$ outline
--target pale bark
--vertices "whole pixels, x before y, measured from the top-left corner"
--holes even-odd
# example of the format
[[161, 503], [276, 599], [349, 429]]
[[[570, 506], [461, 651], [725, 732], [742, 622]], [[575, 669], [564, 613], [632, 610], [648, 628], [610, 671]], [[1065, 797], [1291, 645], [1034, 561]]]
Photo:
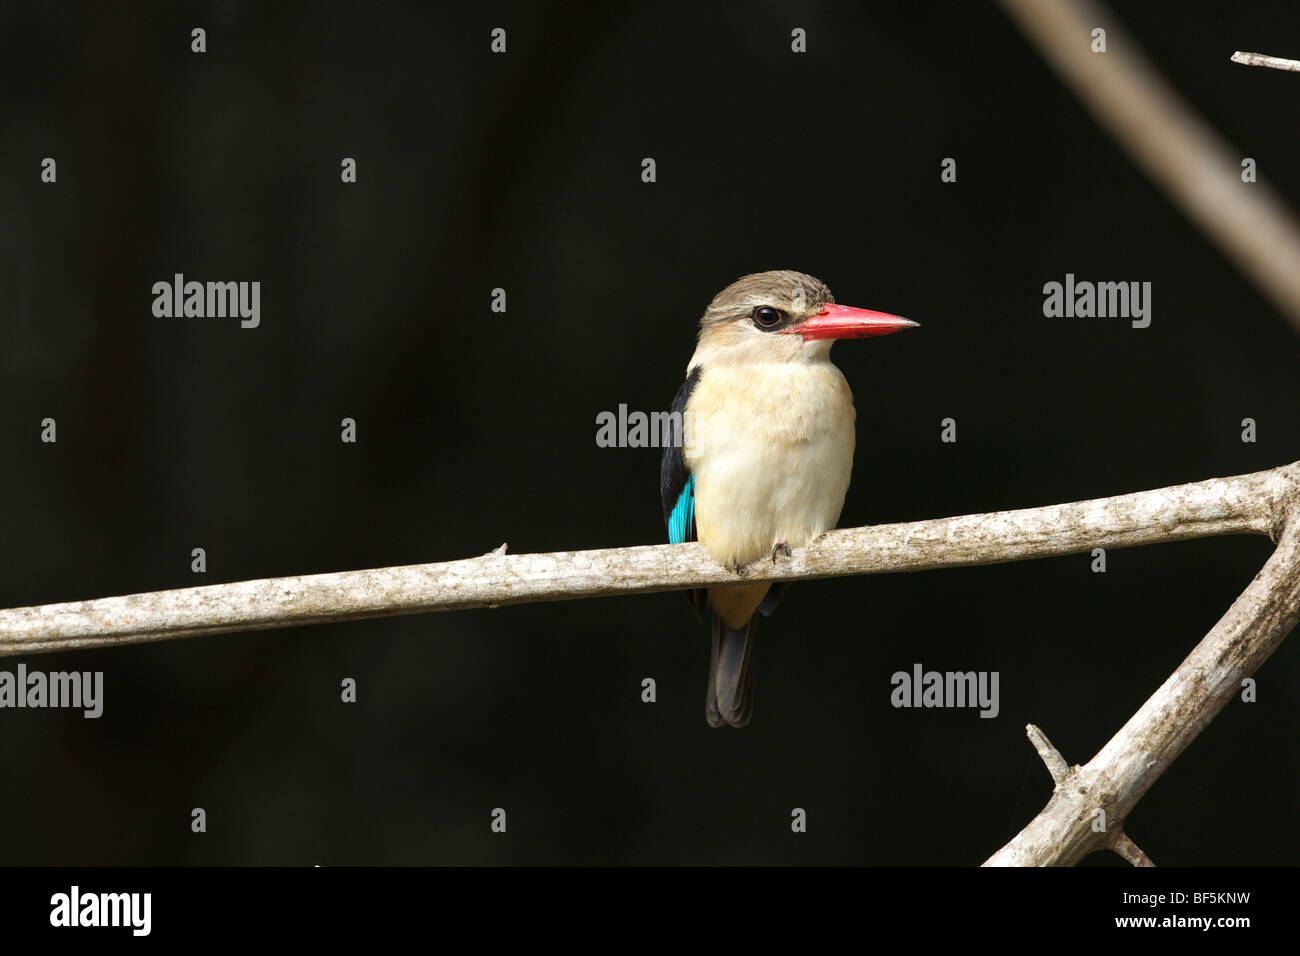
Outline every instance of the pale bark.
[[1238, 51], [1233, 53], [1230, 59], [1234, 62], [1245, 65], [1264, 67], [1286, 71], [1300, 72], [1300, 60], [1290, 59], [1249, 52]]
[[[1070, 767], [1037, 727], [1029, 726], [1029, 735], [1057, 784], [1047, 807], [986, 865], [1068, 865], [1105, 846], [1137, 865], [1152, 865], [1121, 829], [1130, 811], [1151, 785], [1226, 704], [1295, 625], [1300, 614], [1300, 466], [1300, 462], [1267, 471], [1061, 505], [833, 531], [804, 548], [737, 570], [718, 567], [697, 544], [647, 546], [593, 551], [508, 555], [504, 545], [485, 555], [461, 561], [248, 581], [0, 611], [0, 656], [95, 647], [402, 614], [682, 589], [744, 580], [788, 580], [972, 566], [1237, 533], [1268, 534], [1278, 545], [1265, 567], [1204, 640], [1115, 737], [1085, 767]], [[1098, 809], [1104, 813], [1105, 829], [1094, 827]]]
[[494, 553], [458, 561], [237, 582], [0, 611], [0, 656], [122, 644], [404, 614], [684, 589], [744, 580], [792, 580], [990, 564], [1234, 533], [1268, 533], [1276, 519], [1274, 502], [1300, 465], [1268, 471], [1062, 505], [833, 531], [787, 557], [760, 561], [738, 572], [717, 566], [698, 544], [644, 546], [594, 551], [519, 554]]
[[[1148, 175], [1257, 287], [1300, 331], [1300, 230], [1284, 201], [1263, 182], [1242, 183], [1242, 160], [1251, 153], [1234, 150], [1209, 126], [1204, 123], [1149, 62], [1107, 9], [1086, 0], [1000, 0], [1002, 5], [1081, 102]], [[1106, 52], [1092, 52], [1091, 32], [1096, 28], [1106, 29]]]
[[1038, 728], [1030, 724], [1029, 735], [1048, 766], [1056, 785], [1048, 806], [1009, 843], [988, 860], [985, 865], [1039, 866], [1072, 864], [1097, 849], [1110, 848], [1136, 864], [1151, 865], [1122, 830], [1131, 809], [1176, 758], [1229, 702], [1242, 693], [1243, 681], [1254, 673], [1300, 620], [1300, 488], [1293, 487], [1280, 515], [1287, 518], [1274, 552], [1261, 571], [1208, 634], [1117, 734], [1085, 766], [1068, 767]]

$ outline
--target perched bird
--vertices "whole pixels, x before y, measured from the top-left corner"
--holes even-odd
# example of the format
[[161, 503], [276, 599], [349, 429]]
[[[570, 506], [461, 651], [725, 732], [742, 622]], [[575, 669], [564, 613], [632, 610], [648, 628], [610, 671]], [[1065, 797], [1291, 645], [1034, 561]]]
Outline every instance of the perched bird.
[[[835, 339], [879, 336], [919, 325], [893, 315], [836, 305], [828, 287], [804, 273], [781, 270], [744, 276], [717, 295], [702, 315], [698, 344], [671, 409], [682, 417], [681, 442], [666, 447], [661, 466], [661, 497], [671, 543], [698, 540], [718, 563], [734, 568], [805, 545], [837, 524], [850, 479], [855, 442], [855, 414], [850, 387], [828, 355]], [[720, 586], [690, 593], [696, 608], [712, 615], [712, 647], [705, 713], [710, 726], [745, 727], [752, 713], [754, 635], [758, 616], [771, 614], [785, 586], [759, 582]]]

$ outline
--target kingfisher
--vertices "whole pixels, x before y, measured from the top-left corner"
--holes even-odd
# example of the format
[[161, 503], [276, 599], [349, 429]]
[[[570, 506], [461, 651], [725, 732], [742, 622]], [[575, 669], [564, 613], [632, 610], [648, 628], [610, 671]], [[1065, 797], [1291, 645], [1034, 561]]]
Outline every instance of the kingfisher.
[[[850, 480], [855, 443], [855, 413], [850, 386], [828, 355], [835, 340], [872, 337], [917, 327], [918, 323], [889, 314], [838, 305], [826, 284], [802, 272], [777, 270], [743, 276], [714, 297], [701, 318], [697, 347], [687, 366], [686, 379], [673, 400], [669, 422], [681, 421], [680, 441], [668, 441], [661, 463], [661, 498], [671, 544], [698, 540], [716, 562], [737, 571], [754, 561], [802, 547], [837, 524]], [[785, 583], [756, 582], [722, 585], [689, 592], [696, 611], [711, 616], [712, 641], [705, 716], [712, 727], [747, 725], [752, 715], [754, 637], [758, 616], [770, 616], [783, 594]]]

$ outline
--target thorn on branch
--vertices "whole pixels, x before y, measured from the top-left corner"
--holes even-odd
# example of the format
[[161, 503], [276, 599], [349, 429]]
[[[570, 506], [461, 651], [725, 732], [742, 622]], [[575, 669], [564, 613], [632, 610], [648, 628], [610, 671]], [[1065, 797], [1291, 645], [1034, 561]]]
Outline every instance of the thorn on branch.
[[1107, 847], [1120, 856], [1135, 867], [1154, 867], [1155, 865], [1150, 859], [1127, 835], [1122, 829], [1116, 829], [1109, 834], [1106, 843]]
[[1046, 766], [1053, 779], [1055, 785], [1059, 787], [1065, 782], [1070, 773], [1070, 768], [1067, 762], [1060, 753], [1051, 743], [1042, 730], [1035, 725], [1029, 724], [1026, 728], [1027, 736]]

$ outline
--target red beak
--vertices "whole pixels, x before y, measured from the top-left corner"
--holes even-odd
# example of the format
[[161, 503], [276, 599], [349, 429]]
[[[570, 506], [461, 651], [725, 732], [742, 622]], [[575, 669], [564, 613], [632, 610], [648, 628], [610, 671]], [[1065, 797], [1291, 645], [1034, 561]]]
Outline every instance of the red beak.
[[786, 332], [800, 334], [806, 341], [820, 339], [853, 339], [885, 335], [909, 328], [919, 327], [919, 323], [889, 314], [834, 304], [826, 304], [819, 313], [810, 317], [798, 325], [792, 327]]

